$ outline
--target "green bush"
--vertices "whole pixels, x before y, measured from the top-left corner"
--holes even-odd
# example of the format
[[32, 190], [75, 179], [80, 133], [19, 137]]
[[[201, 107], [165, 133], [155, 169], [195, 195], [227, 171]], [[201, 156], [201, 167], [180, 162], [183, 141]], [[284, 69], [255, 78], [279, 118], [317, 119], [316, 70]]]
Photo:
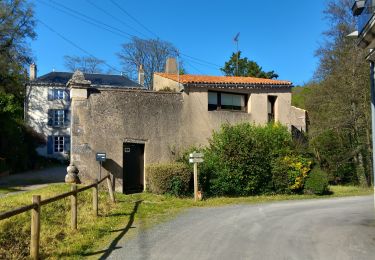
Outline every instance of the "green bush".
[[154, 164], [146, 166], [147, 176], [146, 178], [147, 182], [148, 191], [158, 194], [171, 194], [177, 196], [185, 195], [189, 189], [189, 185], [191, 177], [191, 172], [185, 164], [181, 163], [170, 163], [168, 164]]
[[274, 159], [290, 153], [293, 148], [291, 135], [287, 128], [278, 124], [271, 124], [264, 126], [258, 126], [248, 123], [243, 123], [236, 125], [231, 125], [227, 124], [223, 125], [219, 131], [215, 132], [209, 142], [209, 146], [204, 151], [205, 157], [205, 161], [201, 166], [200, 180], [205, 180], [205, 183], [201, 184], [202, 188], [207, 194], [216, 196], [225, 195], [254, 195], [274, 192], [272, 181], [272, 165], [271, 163]]
[[302, 191], [304, 187], [305, 182], [311, 169], [312, 161], [309, 159], [301, 155], [296, 155], [292, 154], [276, 158], [272, 163], [272, 180], [275, 193], [297, 193]]
[[327, 173], [319, 169], [313, 169], [309, 175], [306, 181], [304, 189], [305, 193], [316, 194], [321, 195], [325, 194], [329, 191], [328, 182], [328, 177]]

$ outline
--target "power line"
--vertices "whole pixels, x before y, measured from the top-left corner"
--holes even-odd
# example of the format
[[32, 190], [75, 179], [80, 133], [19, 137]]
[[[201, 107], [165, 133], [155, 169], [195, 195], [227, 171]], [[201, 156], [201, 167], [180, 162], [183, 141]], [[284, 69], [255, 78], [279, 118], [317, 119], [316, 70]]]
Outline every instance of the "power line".
[[102, 22], [94, 18], [88, 16], [72, 9], [63, 5], [52, 0], [49, 1], [51, 1], [53, 5], [51, 5], [51, 3], [46, 2], [42, 0], [39, 0], [41, 3], [66, 14], [74, 17], [80, 20], [95, 26], [95, 27], [99, 27], [105, 30], [125, 38], [129, 39], [136, 36], [122, 30]]
[[88, 3], [96, 8], [109, 16], [113, 19], [119, 22], [125, 26], [129, 28], [146, 37], [147, 38], [149, 37], [143, 33], [135, 28], [129, 25], [120, 19], [118, 17], [114, 16], [103, 8], [97, 5], [90, 0], [86, 0]]
[[[112, 3], [127, 15], [132, 19], [146, 30], [158, 38], [159, 38], [157, 34], [150, 30], [143, 24], [138, 20], [131, 15], [126, 10], [113, 0], [110, 0], [111, 2]], [[187, 57], [188, 57], [191, 59], [199, 61], [204, 63], [209, 64], [216, 67], [216, 69], [219, 68], [220, 70], [221, 66], [218, 65], [211, 62], [206, 61], [180, 52], [181, 55]]]
[[152, 34], [157, 38], [159, 38], [158, 35], [150, 30], [144, 25], [129, 13], [121, 6], [113, 0], [111, 0], [109, 1], [113, 4], [129, 17], [133, 20], [143, 28], [147, 31]]
[[[43, 20], [37, 19], [37, 21], [38, 21], [51, 31], [56, 34], [61, 38], [76, 48], [83, 52], [87, 55], [93, 58], [98, 59], [98, 58], [93, 55], [89, 52], [82, 48], [78, 45], [64, 36], [42, 21]], [[121, 73], [121, 71], [112, 66], [106, 62], [104, 60], [104, 64], [108, 67], [113, 70]]]
[[[112, 33], [128, 39], [132, 39], [128, 36], [134, 37], [138, 37], [115, 27], [102, 22], [98, 20], [81, 13], [59, 3], [53, 0], [49, 0], [55, 5], [52, 5], [42, 0], [40, 2], [52, 8], [74, 17], [80, 20], [90, 24], [96, 27], [100, 27], [100, 28]], [[216, 69], [220, 69], [221, 66], [211, 62], [198, 58], [192, 56], [184, 53], [179, 53], [186, 58], [189, 58], [192, 63], [198, 64], [202, 66], [210, 67]], [[139, 21], [131, 15], [123, 8], [118, 4], [115, 1], [111, 0], [112, 3], [127, 15], [140, 25], [146, 30], [155, 36], [159, 39], [158, 35], [150, 30], [144, 25]], [[121, 20], [113, 16], [103, 9], [97, 6], [90, 1], [85, 0], [108, 15], [117, 20], [117, 19], [123, 23]], [[69, 11], [68, 12], [60, 8], [61, 7], [65, 9]], [[139, 33], [143, 34], [137, 30]]]
[[184, 61], [188, 64], [199, 73], [204, 74], [202, 71], [190, 63], [190, 62], [186, 60]]
[[189, 61], [202, 66], [213, 69], [217, 70], [221, 69], [217, 66], [215, 66], [200, 62], [188, 57], [185, 57], [184, 60], [189, 60]]
[[197, 58], [191, 56], [180, 52], [181, 55], [189, 58], [195, 60], [199, 61], [203, 63], [211, 65], [217, 68], [221, 68], [222, 67], [218, 65], [211, 62], [210, 62]]

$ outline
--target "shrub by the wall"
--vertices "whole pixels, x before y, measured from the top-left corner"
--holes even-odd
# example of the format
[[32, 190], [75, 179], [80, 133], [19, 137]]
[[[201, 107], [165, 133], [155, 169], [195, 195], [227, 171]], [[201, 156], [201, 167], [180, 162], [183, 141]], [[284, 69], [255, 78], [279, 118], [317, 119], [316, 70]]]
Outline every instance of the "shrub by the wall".
[[170, 194], [178, 196], [186, 194], [189, 188], [189, 184], [191, 177], [191, 173], [189, 169], [185, 164], [181, 163], [169, 163], [167, 164], [154, 164], [148, 165], [146, 169], [147, 173], [147, 178], [146, 176], [147, 183], [147, 187], [148, 191], [158, 194]]
[[313, 169], [309, 175], [309, 176], [306, 181], [304, 189], [305, 193], [322, 195], [323, 194], [327, 193], [329, 191], [328, 182], [328, 177], [327, 173], [319, 169]]
[[307, 177], [311, 169], [312, 160], [306, 158], [301, 155], [296, 155], [293, 154], [289, 155], [276, 158], [272, 163], [272, 180], [275, 193], [289, 193], [294, 192], [294, 193], [302, 191]]
[[236, 125], [223, 125], [221, 129], [213, 134], [209, 145], [205, 151], [205, 162], [201, 165], [202, 170], [200, 179], [205, 178], [207, 182], [204, 186], [204, 191], [211, 195], [253, 195], [273, 192], [272, 179], [271, 163], [273, 159], [289, 153], [292, 148], [292, 140], [291, 135], [287, 128], [278, 124], [271, 124], [264, 126], [258, 126], [248, 123], [244, 123]]

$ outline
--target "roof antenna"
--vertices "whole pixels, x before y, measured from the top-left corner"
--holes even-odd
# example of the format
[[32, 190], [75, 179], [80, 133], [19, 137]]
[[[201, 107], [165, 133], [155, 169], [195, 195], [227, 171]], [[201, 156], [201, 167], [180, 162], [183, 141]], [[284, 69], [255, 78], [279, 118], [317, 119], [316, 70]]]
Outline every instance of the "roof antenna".
[[240, 32], [238, 32], [234, 38], [233, 41], [236, 43], [237, 51], [236, 68], [236, 71], [235, 76], [239, 76], [239, 62], [238, 64], [239, 60], [239, 49], [238, 44], [239, 46], [239, 40]]

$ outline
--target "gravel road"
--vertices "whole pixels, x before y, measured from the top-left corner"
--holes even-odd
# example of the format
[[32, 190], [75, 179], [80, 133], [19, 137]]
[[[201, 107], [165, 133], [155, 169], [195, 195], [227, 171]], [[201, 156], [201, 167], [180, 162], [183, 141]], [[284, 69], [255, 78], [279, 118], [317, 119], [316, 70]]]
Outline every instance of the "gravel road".
[[294, 201], [254, 205], [240, 205], [212, 208], [198, 208], [190, 210], [171, 221], [157, 226], [149, 230], [141, 232], [134, 238], [130, 240], [121, 239], [107, 259], [228, 259], [232, 260], [241, 259], [363, 259], [375, 259], [375, 215], [373, 207], [373, 200], [371, 196], [330, 199]]

